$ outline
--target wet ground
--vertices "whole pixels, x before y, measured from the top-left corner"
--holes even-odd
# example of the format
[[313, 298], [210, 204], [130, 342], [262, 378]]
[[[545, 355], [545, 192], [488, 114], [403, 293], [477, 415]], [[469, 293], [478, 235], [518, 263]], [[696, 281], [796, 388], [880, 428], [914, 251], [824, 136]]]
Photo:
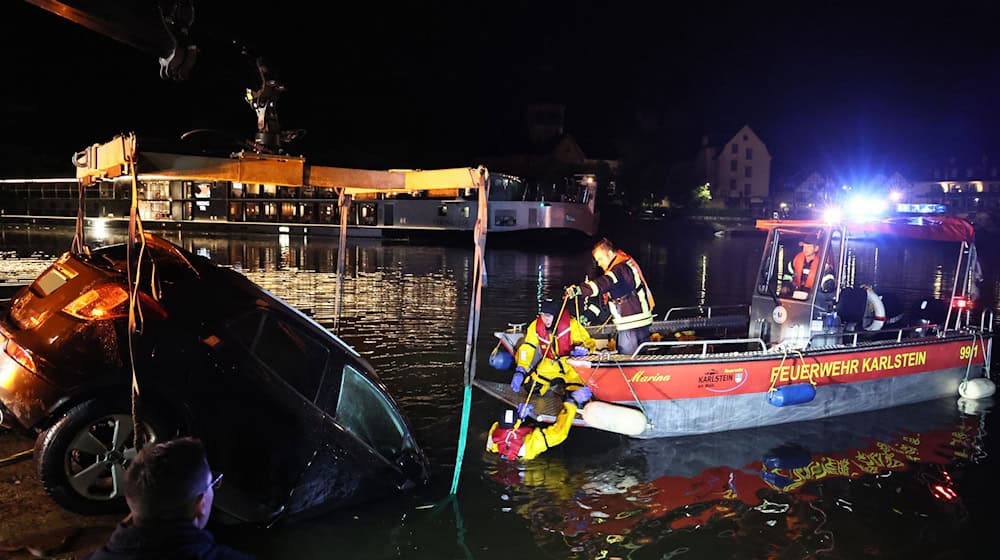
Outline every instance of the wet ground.
[[0, 429], [0, 512], [0, 559], [43, 558], [77, 558], [101, 545], [107, 538], [120, 516], [79, 516], [61, 509], [44, 493], [36, 473], [34, 462], [30, 454], [4, 463], [4, 459], [32, 448], [34, 441], [18, 434]]

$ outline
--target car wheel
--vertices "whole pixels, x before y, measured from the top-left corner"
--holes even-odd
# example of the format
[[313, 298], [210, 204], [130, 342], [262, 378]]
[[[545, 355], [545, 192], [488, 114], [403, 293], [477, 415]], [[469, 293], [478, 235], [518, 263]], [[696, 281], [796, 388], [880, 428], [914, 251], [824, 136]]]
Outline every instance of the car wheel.
[[[66, 509], [81, 514], [98, 514], [124, 511], [127, 507], [124, 500], [124, 471], [137, 452], [129, 404], [113, 404], [99, 400], [89, 400], [71, 409], [59, 420], [37, 438], [34, 453], [42, 486], [55, 502]], [[157, 422], [144, 421], [141, 426], [140, 446], [168, 438], [166, 429], [157, 429]]]

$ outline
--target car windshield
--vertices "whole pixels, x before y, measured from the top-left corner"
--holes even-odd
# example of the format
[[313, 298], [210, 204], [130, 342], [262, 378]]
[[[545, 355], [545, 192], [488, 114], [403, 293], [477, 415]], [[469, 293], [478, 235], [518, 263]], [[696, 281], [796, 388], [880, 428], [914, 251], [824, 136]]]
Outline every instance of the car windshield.
[[336, 419], [340, 424], [376, 450], [381, 455], [390, 459], [397, 456], [410, 445], [403, 422], [396, 408], [380, 390], [376, 385], [351, 365], [346, 365], [344, 370], [338, 402]]

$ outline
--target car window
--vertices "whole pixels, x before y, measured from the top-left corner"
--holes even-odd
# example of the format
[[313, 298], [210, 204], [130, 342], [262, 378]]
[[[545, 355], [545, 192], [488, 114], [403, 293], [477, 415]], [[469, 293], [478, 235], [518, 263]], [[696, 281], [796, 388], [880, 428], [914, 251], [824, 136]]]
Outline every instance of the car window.
[[253, 316], [259, 313], [246, 317], [232, 324], [232, 331], [244, 346], [271, 371], [280, 377], [311, 402], [315, 400], [327, 362], [329, 353], [325, 347], [300, 328], [271, 314], [263, 313], [263, 324]]
[[258, 311], [254, 311], [238, 319], [229, 324], [228, 328], [238, 342], [248, 349], [253, 348], [260, 332], [261, 324], [266, 315]]
[[406, 430], [397, 410], [376, 385], [350, 364], [344, 367], [336, 416], [337, 422], [368, 444], [384, 457], [391, 459], [399, 455], [407, 446]]

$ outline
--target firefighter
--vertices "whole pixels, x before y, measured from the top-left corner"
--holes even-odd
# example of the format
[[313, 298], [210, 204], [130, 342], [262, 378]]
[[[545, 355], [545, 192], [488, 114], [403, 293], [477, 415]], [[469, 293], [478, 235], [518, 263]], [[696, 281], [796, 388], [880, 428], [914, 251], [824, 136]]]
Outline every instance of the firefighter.
[[807, 291], [811, 290], [817, 278], [821, 276], [821, 288], [824, 293], [831, 291], [835, 286], [835, 278], [829, 256], [822, 268], [819, 261], [822, 238], [822, 231], [817, 231], [798, 243], [802, 250], [792, 259], [792, 281], [793, 289]]
[[[514, 421], [514, 410], [506, 410], [503, 421], [493, 423], [486, 440], [486, 451], [497, 453], [507, 460], [530, 460], [549, 449], [563, 442], [567, 437], [578, 409], [582, 408], [592, 397], [592, 391], [587, 387], [581, 387], [568, 395], [556, 420], [552, 425], [544, 427], [517, 425]], [[523, 417], [528, 414], [527, 408], [532, 405], [521, 405]]]
[[584, 327], [557, 301], [546, 299], [542, 304], [539, 316], [528, 326], [524, 340], [516, 352], [516, 368], [511, 383], [511, 388], [519, 393], [526, 378], [538, 385], [539, 394], [544, 395], [553, 386], [561, 387], [565, 391], [572, 391], [584, 385], [583, 381], [568, 362], [568, 357], [588, 355], [595, 347], [596, 343]]
[[637, 262], [623, 251], [616, 249], [612, 242], [605, 238], [600, 240], [593, 248], [592, 253], [594, 259], [604, 272], [602, 276], [579, 285], [569, 286], [566, 290], [567, 297], [583, 296], [588, 297], [600, 295], [607, 301], [618, 333], [617, 348], [621, 354], [632, 354], [642, 342], [648, 341], [650, 336], [649, 328], [653, 321], [652, 310], [655, 304], [653, 296]]

